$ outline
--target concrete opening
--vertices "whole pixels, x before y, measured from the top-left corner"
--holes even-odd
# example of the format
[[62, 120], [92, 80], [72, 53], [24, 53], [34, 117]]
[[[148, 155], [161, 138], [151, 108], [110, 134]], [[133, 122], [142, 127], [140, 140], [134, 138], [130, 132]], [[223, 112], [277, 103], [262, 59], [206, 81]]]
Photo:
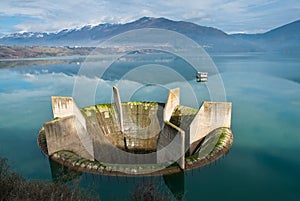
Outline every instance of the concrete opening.
[[[118, 117], [115, 106], [112, 104], [104, 104], [95, 106], [95, 113], [96, 119], [87, 117], [91, 121], [96, 124], [100, 127], [103, 134], [109, 141], [113, 145], [121, 150], [133, 153], [139, 154], [143, 154], [157, 151], [157, 139], [163, 125], [163, 120], [162, 122], [164, 104], [159, 103], [131, 102], [126, 103], [122, 103], [122, 109], [124, 118], [123, 121], [124, 128], [124, 132], [121, 131], [118, 121]], [[93, 135], [97, 135], [96, 133]]]
[[165, 103], [151, 102], [121, 102], [118, 89], [114, 86], [114, 103], [101, 104], [79, 109], [72, 97], [52, 97], [52, 106], [54, 119], [45, 123], [39, 139], [46, 139], [38, 141], [42, 147], [46, 147], [44, 152], [59, 162], [67, 163], [72, 167], [85, 168], [101, 172], [105, 171], [126, 172], [126, 174], [145, 174], [166, 170], [176, 163], [181, 170], [204, 164], [215, 159], [228, 150], [232, 143], [231, 124], [231, 103], [225, 102], [203, 102], [199, 110], [180, 105], [180, 88], [170, 90]]

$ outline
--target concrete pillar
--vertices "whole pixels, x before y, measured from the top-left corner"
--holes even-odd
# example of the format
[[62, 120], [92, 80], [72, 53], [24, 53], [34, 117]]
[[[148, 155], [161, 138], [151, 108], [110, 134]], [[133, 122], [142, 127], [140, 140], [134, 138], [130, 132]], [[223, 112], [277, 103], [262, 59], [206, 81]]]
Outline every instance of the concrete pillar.
[[86, 130], [86, 121], [79, 108], [75, 102], [72, 97], [53, 96], [51, 97], [52, 101], [52, 109], [54, 118], [58, 117], [61, 118], [73, 115], [75, 115], [77, 119], [82, 125]]
[[118, 88], [114, 86], [113, 89], [113, 93], [115, 105], [117, 110], [119, 123], [120, 125], [120, 129], [123, 134], [124, 132], [123, 117], [123, 113], [122, 109], [121, 100], [119, 94]]
[[93, 142], [92, 138], [88, 132], [86, 126], [86, 121], [80, 110], [74, 101], [72, 97], [60, 97], [52, 96], [52, 107], [54, 118], [58, 117], [60, 120], [53, 120], [44, 124], [45, 131], [48, 149], [50, 155], [57, 151], [62, 150], [70, 150], [76, 153], [80, 156], [87, 158], [94, 161], [94, 153]]
[[54, 118], [58, 117], [60, 118], [69, 116], [74, 114], [73, 109], [73, 104], [74, 102], [72, 97], [65, 97], [57, 96], [53, 96], [51, 97], [52, 103], [52, 110]]
[[46, 137], [48, 153], [50, 155], [58, 151], [64, 150], [68, 150], [73, 152], [82, 157], [93, 161], [94, 159], [93, 142], [86, 130], [81, 124], [78, 120], [74, 114], [70, 116], [64, 117], [57, 120], [50, 121], [45, 123], [44, 125]]
[[189, 132], [190, 138], [190, 145], [195, 142], [201, 139], [215, 129], [221, 127], [226, 127], [230, 128], [231, 124], [231, 117], [232, 103], [230, 102], [203, 102], [203, 103], [200, 108], [192, 122], [190, 126]]
[[179, 105], [180, 105], [180, 88], [177, 88], [169, 90], [168, 98], [167, 99], [164, 110], [163, 117], [164, 122], [169, 121], [175, 108]]
[[185, 133], [182, 129], [179, 133], [180, 135], [181, 141], [180, 139], [181, 144], [181, 148], [180, 153], [181, 151], [181, 156], [178, 161], [178, 163], [181, 169], [184, 170], [185, 168], [185, 147], [186, 149], [185, 144]]

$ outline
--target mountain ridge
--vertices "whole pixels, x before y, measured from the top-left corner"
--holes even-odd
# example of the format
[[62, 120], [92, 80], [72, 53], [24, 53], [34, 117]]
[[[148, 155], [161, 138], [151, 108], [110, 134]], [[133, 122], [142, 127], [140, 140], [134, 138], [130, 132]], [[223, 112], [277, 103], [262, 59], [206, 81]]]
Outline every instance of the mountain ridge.
[[296, 21], [289, 23], [279, 27], [275, 28], [264, 33], [254, 34], [231, 34], [235, 37], [249, 42], [267, 51], [278, 51], [288, 53], [296, 54], [300, 54], [300, 20], [296, 20]]
[[[165, 18], [143, 17], [139, 19], [125, 24], [109, 24], [109, 23], [94, 25], [96, 26], [88, 25], [74, 29], [65, 29], [55, 32], [48, 33], [44, 32], [31, 32], [17, 33], [4, 36], [0, 38], [0, 44], [8, 46], [84, 46], [82, 47], [96, 46], [107, 39], [127, 31], [145, 28], [158, 28], [176, 31], [187, 36], [205, 48], [208, 52], [251, 52], [277, 50], [293, 48], [297, 50], [298, 46], [300, 25], [300, 20], [296, 21], [261, 34], [228, 34], [216, 28], [199, 25], [191, 22], [179, 21], [175, 21]], [[293, 30], [295, 33], [291, 39], [290, 35], [289, 30]]]

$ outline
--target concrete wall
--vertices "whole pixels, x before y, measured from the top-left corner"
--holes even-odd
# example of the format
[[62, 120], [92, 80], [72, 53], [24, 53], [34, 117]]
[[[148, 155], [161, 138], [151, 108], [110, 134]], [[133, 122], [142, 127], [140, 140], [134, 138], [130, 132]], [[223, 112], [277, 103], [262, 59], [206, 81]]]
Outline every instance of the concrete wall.
[[118, 118], [118, 119], [120, 126], [121, 132], [124, 132], [123, 118], [123, 114], [122, 109], [121, 100], [119, 94], [118, 88], [114, 86], [113, 88], [113, 92], [114, 100], [116, 111]]
[[[87, 127], [89, 132], [93, 138], [95, 159], [102, 162], [116, 164], [155, 164], [157, 159], [155, 152], [144, 154], [135, 154], [125, 151], [124, 139], [122, 133], [121, 135], [119, 124], [112, 113], [112, 109], [113, 105], [97, 105], [92, 107], [86, 108], [82, 111], [86, 117]], [[152, 116], [157, 118], [157, 104], [150, 103], [145, 114], [141, 112], [141, 116], [137, 116], [136, 112], [140, 112], [148, 104], [144, 103], [142, 104], [134, 103], [122, 103], [125, 120], [124, 126], [126, 129], [126, 118], [132, 117], [132, 120], [137, 120], [138, 126], [144, 127], [138, 130], [133, 126], [132, 128], [135, 135], [141, 135], [137, 138], [128, 136], [126, 138], [128, 150], [144, 148], [146, 150], [156, 148], [157, 136], [155, 137], [143, 139], [143, 132], [147, 138], [147, 122], [145, 119], [148, 113]], [[132, 141], [137, 146], [131, 147]], [[158, 112], [160, 112], [162, 117], [162, 109]], [[138, 105], [143, 105], [143, 107], [138, 107]]]
[[52, 109], [54, 118], [59, 117], [66, 117], [74, 114], [73, 109], [73, 104], [74, 102], [72, 97], [61, 97], [53, 96], [51, 97], [52, 101]]
[[162, 125], [162, 120], [163, 106], [157, 103], [140, 103], [142, 102], [136, 103], [137, 102], [133, 103], [123, 103], [122, 106], [124, 114], [124, 129], [127, 136], [135, 137], [138, 138], [143, 139], [147, 139], [158, 135], [161, 129]]
[[[147, 104], [129, 103], [121, 103], [117, 88], [114, 87], [115, 106], [94, 106], [90, 109], [84, 109], [84, 116], [81, 112], [74, 101], [71, 97], [52, 97], [52, 104], [54, 117], [59, 117], [59, 119], [48, 122], [44, 124], [49, 154], [50, 155], [59, 150], [69, 150], [74, 152], [81, 156], [92, 160], [96, 159], [108, 163], [130, 163], [135, 164], [160, 163], [177, 162], [183, 170], [185, 167], [185, 152], [192, 144], [196, 147], [199, 141], [213, 130], [220, 127], [231, 127], [231, 103], [227, 102], [204, 102], [197, 113], [189, 109], [184, 109], [184, 107], [178, 107], [180, 103], [180, 88], [170, 90], [165, 107], [151, 103]], [[139, 154], [134, 154], [124, 151], [124, 146], [126, 150], [125, 142], [132, 146], [130, 149], [151, 149], [157, 141], [157, 153], [148, 153], [147, 155]], [[184, 117], [178, 127], [170, 122], [171, 116], [176, 114], [175, 109], [178, 110], [181, 116], [177, 118], [179, 120]], [[125, 115], [123, 119], [123, 111]]]
[[229, 127], [230, 129], [231, 123], [231, 115], [232, 103], [230, 102], [203, 102], [203, 103], [195, 117], [190, 126], [189, 132], [190, 138], [190, 145], [195, 142], [201, 139], [215, 129], [221, 127]]
[[44, 125], [46, 137], [47, 142], [48, 154], [51, 155], [56, 152], [62, 150], [69, 150], [77, 154], [82, 157], [92, 160], [94, 160], [93, 150], [91, 150], [92, 146], [86, 147], [84, 145], [91, 145], [92, 142], [86, 130], [82, 127], [80, 123], [74, 115], [65, 117], [45, 123]]
[[[92, 120], [93, 124], [97, 124], [102, 131], [102, 132], [111, 142], [113, 144], [119, 148], [125, 150], [140, 150], [144, 149], [149, 151], [156, 150], [157, 138], [161, 130], [162, 124], [163, 105], [156, 103], [128, 102], [130, 103], [122, 103], [122, 109], [124, 116], [123, 123], [124, 121], [124, 133], [120, 132], [120, 127], [118, 119], [115, 117], [114, 113], [115, 107], [109, 104], [107, 105], [96, 105], [93, 110], [91, 106], [90, 109], [83, 109], [83, 113], [90, 114], [90, 116], [86, 117], [86, 120]], [[91, 117], [92, 111], [94, 111], [94, 116], [96, 117]], [[124, 140], [125, 135], [126, 144], [127, 148], [125, 147]], [[94, 132], [89, 132], [92, 134]]]
[[[50, 155], [57, 151], [65, 149], [65, 146], [73, 148], [69, 149], [82, 156], [85, 156], [92, 160], [94, 159], [94, 155], [93, 142], [91, 137], [86, 128], [86, 121], [84, 117], [77, 106], [72, 97], [52, 97], [52, 108], [54, 117], [60, 118], [60, 121], [51, 121], [44, 124], [48, 147], [48, 151]], [[72, 147], [72, 143], [74, 146]], [[57, 143], [54, 142], [57, 141]]]
[[170, 121], [170, 119], [175, 108], [179, 105], [180, 105], [180, 88], [177, 88], [169, 90], [168, 98], [167, 99], [164, 110], [163, 119], [166, 123], [166, 121]]
[[176, 162], [177, 162], [181, 169], [185, 169], [185, 132], [181, 129], [173, 124], [169, 122], [165, 122], [165, 124], [159, 136], [157, 147], [157, 163], [166, 163], [171, 161]]
[[77, 119], [84, 127], [86, 130], [86, 122], [84, 117], [80, 111], [80, 110], [74, 101], [72, 97], [53, 96], [51, 97], [52, 101], [52, 109], [54, 118], [59, 117], [59, 118], [64, 117], [70, 116], [71, 115], [75, 115]]
[[[114, 135], [114, 131], [117, 131], [118, 125], [117, 126], [113, 123], [108, 122], [110, 118], [105, 118], [105, 110], [99, 110], [92, 114], [97, 118], [91, 117], [87, 120], [87, 125], [89, 132], [93, 135], [94, 141], [95, 159], [102, 162], [106, 163], [119, 164], [152, 164], [156, 163], [156, 153], [142, 154], [135, 154], [124, 151], [124, 141], [121, 135], [121, 138], [112, 136], [110, 135]], [[116, 126], [117, 128], [112, 128]], [[119, 134], [121, 132], [118, 130]], [[118, 139], [120, 140], [118, 143]]]

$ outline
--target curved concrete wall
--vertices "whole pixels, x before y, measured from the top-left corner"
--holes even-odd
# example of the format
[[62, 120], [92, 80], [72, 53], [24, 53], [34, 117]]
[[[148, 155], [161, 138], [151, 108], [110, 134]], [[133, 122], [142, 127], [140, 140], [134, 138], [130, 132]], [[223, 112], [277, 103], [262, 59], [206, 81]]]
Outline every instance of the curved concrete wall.
[[48, 151], [50, 155], [57, 151], [62, 150], [68, 148], [76, 153], [80, 156], [84, 156], [91, 160], [94, 160], [94, 153], [93, 142], [91, 136], [87, 131], [86, 126], [86, 121], [73, 99], [74, 98], [68, 97], [57, 97], [53, 96], [52, 99], [52, 107], [54, 118], [58, 117], [60, 119], [44, 123], [44, 125], [48, 147]]
[[195, 117], [190, 126], [189, 134], [190, 138], [190, 145], [195, 142], [201, 139], [215, 129], [221, 127], [226, 127], [230, 128], [231, 124], [231, 115], [232, 103], [230, 102], [203, 102], [203, 103]]
[[[44, 124], [49, 155], [61, 150], [70, 150], [82, 157], [92, 160], [96, 160], [108, 163], [130, 163], [134, 164], [161, 163], [167, 163], [176, 160], [181, 168], [185, 169], [185, 153], [188, 149], [191, 154], [194, 148], [198, 146], [200, 141], [213, 130], [220, 127], [231, 127], [231, 110], [232, 104], [229, 102], [204, 102], [197, 113], [196, 109], [180, 106], [180, 88], [170, 90], [166, 103], [167, 104], [134, 102], [122, 103], [118, 94], [117, 88], [114, 88], [115, 104], [105, 104], [88, 107], [80, 110], [71, 97], [52, 97], [52, 104], [54, 117], [58, 117], [58, 120], [53, 120]], [[134, 154], [135, 151], [144, 151], [145, 156], [142, 154]]]
[[47, 142], [48, 154], [51, 155], [56, 152], [62, 150], [68, 150], [72, 151], [80, 156], [88, 159], [93, 161], [94, 159], [93, 149], [93, 145], [90, 137], [86, 130], [81, 125], [77, 119], [74, 115], [72, 115], [48, 122], [44, 124], [45, 133]]
[[123, 122], [124, 126], [124, 132], [120, 132], [120, 126], [119, 122], [114, 113], [114, 106], [108, 104], [106, 105], [96, 105], [95, 109], [95, 115], [97, 119], [93, 120], [87, 116], [87, 120], [95, 121], [93, 124], [97, 124], [106, 138], [109, 139], [112, 144], [121, 149], [126, 150], [126, 149], [134, 151], [136, 148], [136, 150], [155, 151], [156, 149], [157, 139], [161, 129], [162, 125], [162, 120], [163, 106], [157, 103], [150, 103], [132, 102], [127, 103], [122, 103], [121, 105], [124, 116]]

